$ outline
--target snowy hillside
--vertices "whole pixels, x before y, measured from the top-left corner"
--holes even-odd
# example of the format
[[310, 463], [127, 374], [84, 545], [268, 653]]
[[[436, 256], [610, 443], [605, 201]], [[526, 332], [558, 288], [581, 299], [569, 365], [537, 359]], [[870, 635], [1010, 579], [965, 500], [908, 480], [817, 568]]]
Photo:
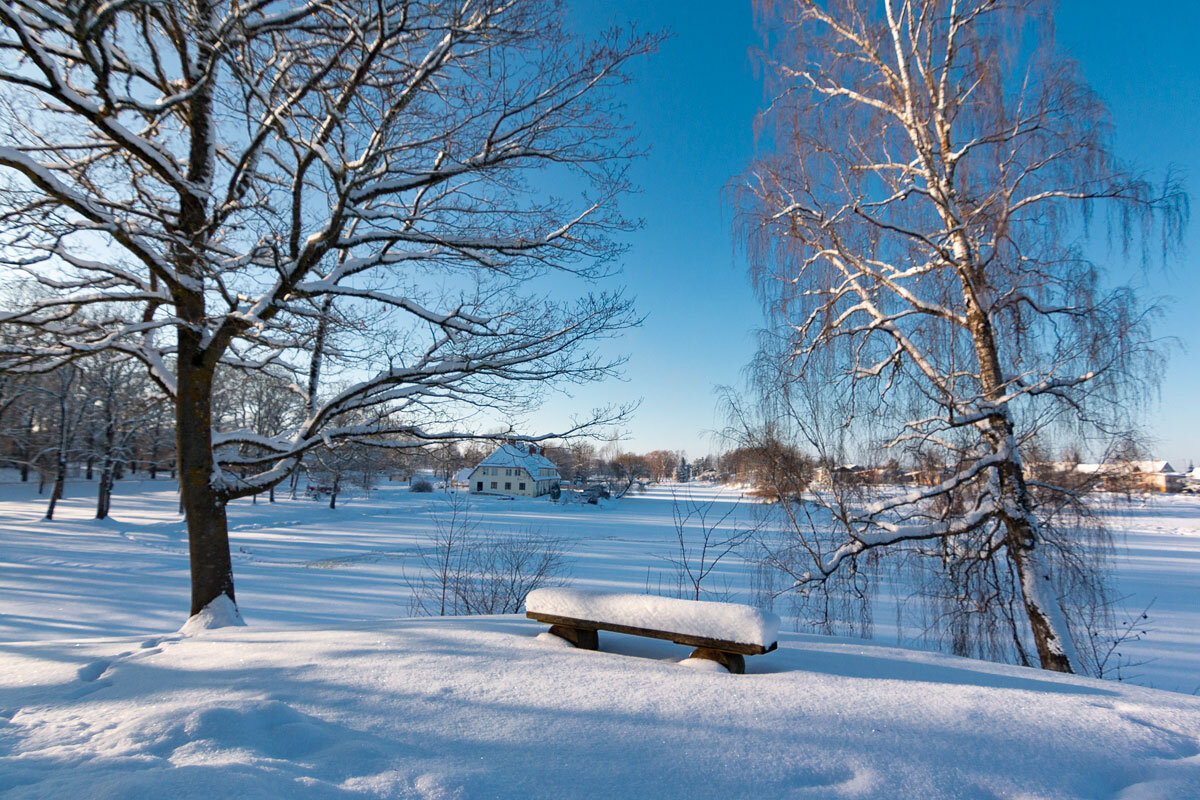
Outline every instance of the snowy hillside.
[[602, 633], [602, 653], [574, 650], [543, 634], [544, 627], [513, 616], [376, 622], [327, 628], [225, 628], [189, 638], [163, 636], [4, 645], [0, 661], [0, 777], [9, 797], [122, 799], [174, 797], [305, 798], [386, 797], [452, 798], [679, 797], [1182, 798], [1200, 796], [1200, 698], [909, 651], [786, 634], [777, 652], [749, 659], [747, 676], [686, 669], [675, 663], [687, 650], [665, 643]]
[[[576, 651], [544, 633], [545, 626], [514, 616], [411, 620], [405, 575], [440, 502], [392, 487], [334, 510], [307, 501], [234, 505], [231, 521], [239, 597], [249, 626], [178, 634], [188, 585], [185, 541], [168, 484], [123, 484], [110, 521], [89, 520], [90, 486], [73, 486], [55, 524], [38, 521], [42, 505], [29, 487], [0, 486], [0, 652], [0, 796], [6, 798], [699, 797], [1200, 798], [1200, 697], [846, 640], [782, 632], [778, 651], [746, 659], [747, 676], [727, 675], [708, 662], [680, 664], [689, 649], [665, 642], [601, 633], [601, 652]], [[570, 539], [571, 586], [640, 592], [659, 581], [675, 535], [664, 491], [599, 507], [557, 507], [543, 501], [495, 501], [476, 507], [482, 522], [496, 530], [539, 528]], [[1127, 509], [1119, 568], [1125, 589], [1153, 587], [1163, 609], [1161, 626], [1140, 645], [1161, 656], [1142, 673], [1181, 688], [1196, 677], [1196, 500], [1167, 498]], [[736, 593], [746, 565], [730, 561], [716, 577]]]

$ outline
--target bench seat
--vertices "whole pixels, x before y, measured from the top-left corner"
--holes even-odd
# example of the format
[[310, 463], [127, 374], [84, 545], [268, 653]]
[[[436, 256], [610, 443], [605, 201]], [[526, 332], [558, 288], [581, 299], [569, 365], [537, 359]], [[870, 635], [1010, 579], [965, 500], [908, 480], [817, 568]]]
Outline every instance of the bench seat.
[[646, 595], [595, 593], [564, 589], [541, 589], [530, 594], [526, 605], [528, 618], [551, 625], [550, 632], [583, 649], [597, 649], [599, 630], [665, 640], [695, 648], [690, 657], [716, 661], [734, 673], [744, 673], [744, 656], [765, 654], [776, 649], [775, 633], [778, 626], [778, 616], [739, 604], [684, 600]]

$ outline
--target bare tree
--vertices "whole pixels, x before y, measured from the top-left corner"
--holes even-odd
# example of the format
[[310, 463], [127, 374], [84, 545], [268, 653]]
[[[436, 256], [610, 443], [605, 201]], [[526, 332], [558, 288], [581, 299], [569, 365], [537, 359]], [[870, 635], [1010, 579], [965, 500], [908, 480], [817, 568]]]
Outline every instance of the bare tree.
[[31, 464], [29, 457], [32, 446], [33, 409], [35, 404], [36, 384], [29, 376], [12, 375], [0, 372], [0, 445], [5, 464], [19, 471], [21, 481], [27, 481]]
[[[53, 340], [44, 346], [5, 344], [0, 357], [9, 367], [44, 370], [109, 349], [137, 358], [174, 404], [181, 493], [190, 541], [193, 614], [220, 595], [234, 596], [225, 507], [228, 500], [261, 492], [287, 477], [308, 449], [338, 438], [390, 440], [408, 446], [460, 437], [470, 408], [524, 411], [554, 381], [585, 381], [609, 374], [620, 363], [597, 356], [589, 344], [636, 321], [619, 291], [564, 302], [533, 293], [527, 282], [552, 271], [594, 280], [607, 277], [617, 251], [610, 234], [628, 225], [615, 209], [632, 149], [607, 91], [630, 59], [653, 48], [656, 38], [609, 33], [588, 44], [569, 34], [560, 4], [551, 0], [441, 0], [389, 3], [343, 0], [94, 4], [29, 0], [0, 6], [3, 220], [0, 224], [0, 273], [39, 284], [40, 293], [0, 314], [0, 322], [35, 329]], [[289, 382], [306, 412], [298, 423], [273, 435], [218, 428], [212, 397], [223, 370], [267, 372]], [[579, 424], [602, 423], [619, 414], [602, 411]], [[327, 392], [328, 376], [347, 388]]]
[[305, 460], [305, 466], [310, 482], [315, 481], [322, 491], [328, 490], [329, 496], [329, 509], [334, 510], [337, 506], [337, 500], [347, 483], [356, 481], [367, 496], [373, 485], [380, 463], [378, 448], [351, 441], [340, 441], [310, 450]]
[[[675, 566], [679, 596], [696, 600], [713, 592], [704, 586], [704, 582], [726, 557], [734, 553], [753, 538], [758, 526], [743, 527], [736, 524], [735, 514], [739, 504], [736, 500], [730, 502], [719, 494], [707, 499], [698, 499], [688, 491], [682, 499], [673, 493], [672, 504], [672, 517], [677, 539], [677, 551], [663, 558]], [[716, 505], [720, 502], [727, 507], [723, 511]]]
[[443, 498], [441, 507], [433, 514], [434, 528], [418, 551], [421, 574], [414, 577], [406, 575], [405, 579], [411, 591], [410, 607], [416, 614], [436, 616], [517, 613], [531, 591], [545, 586], [560, 585], [568, 570], [566, 542], [533, 529], [515, 533], [478, 531], [478, 521], [470, 514], [468, 494], [450, 493]]
[[89, 466], [89, 479], [93, 460], [98, 458], [101, 466], [98, 485], [96, 519], [105, 519], [109, 514], [115, 479], [121, 476], [124, 465], [134, 463], [134, 442], [148, 427], [153, 437], [153, 426], [160, 418], [159, 411], [164, 399], [147, 377], [139, 364], [130, 357], [115, 353], [108, 353], [81, 363], [82, 409], [90, 431], [88, 438], [90, 443], [84, 455]]
[[[76, 435], [80, 426], [85, 407], [79, 395], [79, 370], [70, 365], [54, 371], [37, 389], [51, 409], [51, 413], [45, 415], [43, 428], [54, 431], [53, 444], [45, 448], [45, 452], [53, 458], [54, 481], [45, 516], [45, 520], [52, 520], [58, 502], [63, 496], [70, 457], [74, 452]], [[39, 454], [34, 461], [41, 460]]]
[[639, 480], [648, 479], [649, 473], [644, 457], [634, 453], [617, 453], [611, 460], [609, 465], [611, 473], [620, 488], [615, 491], [614, 496], [618, 498], [625, 496]]
[[1158, 363], [1146, 325], [1146, 313], [1128, 288], [1107, 289], [1100, 267], [1088, 260], [1083, 249], [1093, 208], [1111, 212], [1109, 244], [1140, 244], [1144, 258], [1160, 222], [1165, 247], [1178, 238], [1187, 202], [1173, 183], [1158, 191], [1111, 156], [1106, 111], [1053, 41], [1050, 0], [763, 0], [759, 5], [768, 47], [766, 64], [772, 102], [760, 126], [774, 153], [754, 163], [742, 194], [742, 225], [752, 257], [752, 277], [774, 322], [757, 376], [798, 427], [833, 418], [836, 429], [817, 432], [826, 439], [873, 439], [882, 451], [935, 455], [946, 471], [939, 481], [895, 495], [827, 505], [831, 523], [809, 531], [810, 570], [795, 576], [800, 587], [817, 585], [874, 549], [903, 546], [941, 562], [974, 588], [967, 594], [988, 609], [1013, 608], [1011, 633], [1018, 642], [1031, 633], [1042, 668], [1070, 672], [1078, 667], [1061, 596], [1086, 567], [1076, 527], [1055, 523], [1070, 487], [1032, 486], [1022, 452], [1035, 434], [1068, 429], [1103, 437], [1130, 427], [1130, 413]]

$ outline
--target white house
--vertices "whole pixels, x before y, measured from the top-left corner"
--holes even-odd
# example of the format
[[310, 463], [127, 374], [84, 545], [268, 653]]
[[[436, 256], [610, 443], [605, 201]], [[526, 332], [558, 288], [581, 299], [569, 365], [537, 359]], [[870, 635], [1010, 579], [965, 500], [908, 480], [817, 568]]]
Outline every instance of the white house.
[[479, 463], [471, 473], [469, 483], [470, 493], [495, 494], [536, 497], [551, 491], [551, 486], [559, 482], [560, 476], [556, 465], [545, 457], [543, 448], [528, 444], [506, 442]]

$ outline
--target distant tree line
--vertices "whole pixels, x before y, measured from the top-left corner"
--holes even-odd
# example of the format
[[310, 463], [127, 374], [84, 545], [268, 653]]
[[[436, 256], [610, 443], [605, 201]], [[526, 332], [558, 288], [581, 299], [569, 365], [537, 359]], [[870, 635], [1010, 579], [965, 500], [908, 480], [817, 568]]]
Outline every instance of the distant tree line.
[[52, 519], [57, 501], [61, 499], [66, 478], [77, 473], [88, 480], [97, 480], [97, 519], [108, 516], [114, 482], [129, 474], [155, 479], [164, 472], [175, 478], [174, 429], [172, 410], [145, 375], [126, 358], [108, 357], [65, 365], [45, 373], [0, 373], [0, 464], [22, 482], [37, 481], [40, 493], [50, 489], [46, 518]]

